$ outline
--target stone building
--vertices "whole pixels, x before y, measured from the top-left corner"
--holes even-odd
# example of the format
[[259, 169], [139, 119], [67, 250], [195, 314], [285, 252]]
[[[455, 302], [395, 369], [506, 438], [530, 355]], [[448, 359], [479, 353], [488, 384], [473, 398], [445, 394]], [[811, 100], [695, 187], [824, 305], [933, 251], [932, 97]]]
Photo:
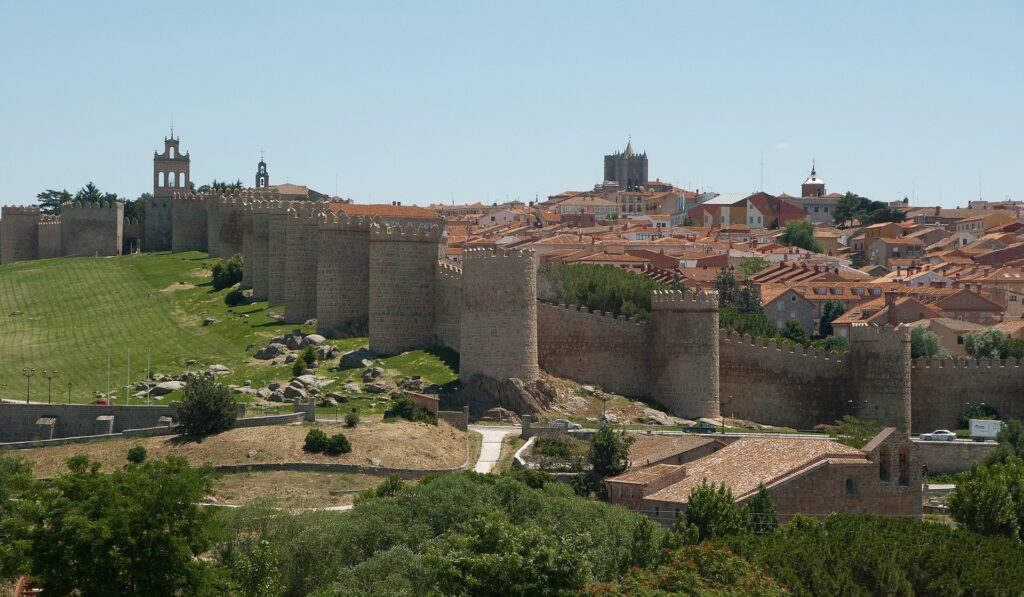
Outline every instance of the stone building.
[[617, 152], [613, 154], [604, 156], [604, 181], [617, 183], [619, 191], [636, 191], [648, 185], [648, 159], [645, 152], [641, 154], [635, 154], [630, 140], [624, 152]]
[[62, 256], [99, 256], [103, 257], [121, 255], [123, 243], [124, 204], [120, 202], [104, 203], [67, 202], [61, 205], [61, 220], [60, 231]]
[[144, 246], [147, 251], [164, 251], [172, 249], [172, 200], [175, 192], [187, 192], [190, 188], [190, 157], [188, 151], [182, 156], [179, 146], [179, 139], [174, 137], [172, 132], [171, 137], [164, 139], [164, 153], [154, 152], [153, 165], [153, 199], [146, 205], [146, 229]]

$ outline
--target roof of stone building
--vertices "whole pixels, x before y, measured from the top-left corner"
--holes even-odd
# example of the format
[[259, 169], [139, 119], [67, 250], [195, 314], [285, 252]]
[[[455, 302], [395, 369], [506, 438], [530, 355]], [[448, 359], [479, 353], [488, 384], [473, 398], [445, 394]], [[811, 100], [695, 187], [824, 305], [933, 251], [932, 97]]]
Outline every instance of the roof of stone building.
[[755, 491], [760, 484], [768, 485], [802, 468], [821, 460], [831, 458], [846, 461], [867, 461], [866, 455], [860, 450], [829, 440], [773, 437], [747, 437], [739, 439], [716, 452], [687, 464], [687, 476], [682, 480], [646, 497], [650, 500], [680, 503], [687, 503], [690, 492], [705, 480], [716, 485], [723, 483], [732, 490], [734, 498], [738, 500]]
[[386, 204], [354, 204], [330, 203], [330, 210], [335, 213], [342, 212], [349, 216], [372, 216], [438, 220], [438, 215], [436, 211], [421, 207]]
[[608, 479], [613, 482], [644, 485], [665, 475], [682, 468], [682, 465], [670, 464], [656, 464], [656, 465], [633, 469], [615, 477]]
[[713, 443], [718, 443], [717, 439], [690, 435], [677, 435], [671, 436], [663, 435], [637, 435], [629, 451], [629, 467], [640, 467], [675, 455], [684, 452]]

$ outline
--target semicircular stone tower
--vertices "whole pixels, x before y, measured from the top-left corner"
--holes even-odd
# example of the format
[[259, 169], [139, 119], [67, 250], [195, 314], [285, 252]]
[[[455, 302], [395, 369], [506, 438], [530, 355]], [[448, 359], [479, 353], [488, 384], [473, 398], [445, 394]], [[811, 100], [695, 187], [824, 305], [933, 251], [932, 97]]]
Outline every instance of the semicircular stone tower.
[[362, 335], [366, 333], [369, 308], [368, 302], [370, 278], [369, 267], [369, 229], [374, 220], [358, 216], [350, 217], [343, 213], [333, 213], [328, 209], [319, 218], [319, 241], [317, 247], [317, 278], [316, 301], [317, 332], [328, 337], [336, 337], [348, 335]]
[[533, 250], [494, 251], [487, 248], [465, 251], [462, 262], [463, 276], [462, 309], [460, 339], [460, 379], [465, 382], [476, 374], [498, 380], [517, 378], [525, 382], [532, 382], [540, 377], [537, 337], [537, 272]]
[[717, 292], [655, 291], [652, 295], [649, 340], [650, 355], [648, 377], [651, 397], [674, 415], [688, 418], [719, 417], [719, 305]]

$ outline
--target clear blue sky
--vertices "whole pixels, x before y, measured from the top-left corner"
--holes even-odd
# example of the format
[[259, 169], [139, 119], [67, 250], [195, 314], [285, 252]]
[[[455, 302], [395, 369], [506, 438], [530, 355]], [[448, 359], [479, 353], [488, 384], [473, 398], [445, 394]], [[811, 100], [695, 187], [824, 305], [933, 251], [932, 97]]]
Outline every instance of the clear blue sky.
[[831, 192], [851, 190], [884, 201], [915, 192], [919, 204], [964, 205], [981, 193], [987, 199], [1024, 198], [1024, 2], [478, 2], [170, 2], [160, 11], [150, 2], [34, 2], [0, 0], [0, 131], [0, 204], [29, 203], [44, 188], [76, 189], [91, 179], [103, 189], [133, 197], [151, 189], [153, 151], [161, 146], [171, 122], [192, 159], [192, 180], [199, 185], [215, 178], [252, 182], [261, 148], [265, 152], [273, 184], [288, 181], [334, 193], [368, 202], [497, 201], [588, 188], [601, 178], [602, 155], [625, 147], [627, 136], [650, 157], [650, 176], [691, 188], [740, 193], [759, 188], [763, 152], [766, 191], [797, 193], [814, 157]]

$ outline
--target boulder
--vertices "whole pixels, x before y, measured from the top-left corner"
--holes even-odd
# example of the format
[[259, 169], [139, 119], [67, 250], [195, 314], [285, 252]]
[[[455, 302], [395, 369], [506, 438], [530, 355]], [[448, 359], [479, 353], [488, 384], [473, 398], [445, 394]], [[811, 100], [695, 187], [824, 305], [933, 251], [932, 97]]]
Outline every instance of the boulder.
[[287, 400], [301, 399], [305, 399], [307, 397], [307, 393], [305, 389], [290, 385], [286, 388], [285, 388], [283, 397]]
[[195, 359], [189, 359], [185, 361], [185, 365], [188, 366], [192, 366], [198, 364], [198, 361]]
[[521, 419], [513, 412], [501, 407], [494, 407], [484, 412], [480, 419], [482, 421], [514, 424], [518, 425], [521, 424]]
[[301, 375], [292, 380], [299, 382], [303, 387], [308, 388], [317, 384], [317, 378], [313, 375]]
[[354, 393], [361, 393], [362, 389], [360, 385], [356, 383], [348, 383], [343, 385], [342, 389], [347, 392]]
[[340, 351], [336, 346], [330, 345], [323, 345], [316, 348], [314, 352], [319, 360], [328, 360], [336, 356]]
[[152, 381], [158, 383], [166, 381], [168, 381], [169, 377], [161, 373], [156, 373], [152, 375]]
[[269, 360], [284, 354], [288, 352], [288, 348], [286, 345], [278, 343], [272, 343], [267, 346], [262, 348], [255, 353], [255, 358], [262, 360]]
[[460, 393], [462, 403], [470, 405], [472, 415], [477, 418], [490, 409], [499, 406], [518, 415], [528, 414], [535, 415], [547, 409], [557, 397], [556, 391], [543, 380], [527, 383], [517, 378], [498, 380], [480, 375], [474, 375], [464, 386]]
[[214, 364], [207, 368], [208, 371], [217, 375], [222, 375], [230, 373], [230, 369], [226, 366], [219, 364]]
[[167, 381], [155, 385], [150, 391], [151, 395], [158, 396], [166, 395], [172, 392], [180, 390], [184, 388], [186, 384], [182, 381]]
[[212, 317], [207, 317], [203, 320], [202, 325], [205, 326], [203, 327], [212, 325], [216, 323], [216, 319]]
[[295, 353], [290, 353], [286, 355], [284, 359], [284, 363], [289, 364], [293, 363], [294, 362], [298, 359], [298, 355]]
[[333, 399], [338, 403], [344, 403], [350, 399], [346, 396], [337, 392], [331, 392], [327, 394], [327, 398]]
[[368, 382], [372, 380], [376, 379], [381, 376], [384, 372], [382, 368], [376, 367], [371, 367], [362, 372], [362, 378], [364, 382]]
[[266, 400], [270, 398], [273, 393], [269, 388], [261, 388], [256, 391], [256, 395], [260, 398]]
[[310, 345], [315, 346], [320, 346], [326, 341], [325, 337], [319, 334], [311, 334], [304, 337], [301, 341], [301, 346], [305, 347]]
[[275, 391], [278, 390], [283, 386], [278, 382], [272, 382], [267, 386], [271, 391]]
[[275, 391], [266, 399], [272, 402], [284, 402], [285, 396], [284, 398], [284, 393], [280, 391]]
[[340, 365], [341, 369], [350, 368], [369, 367], [373, 365], [372, 360], [376, 355], [365, 347], [360, 349], [346, 353], [341, 356]]
[[337, 401], [330, 397], [325, 397], [319, 401], [318, 406], [323, 407], [333, 407], [337, 406]]
[[289, 349], [294, 350], [301, 348], [302, 344], [302, 336], [287, 336], [286, 344]]
[[381, 382], [374, 382], [363, 386], [364, 391], [376, 394], [388, 392], [390, 388], [385, 384]]
[[645, 406], [642, 413], [637, 419], [637, 423], [644, 424], [669, 425], [675, 425], [679, 424], [679, 420], [667, 414]]
[[316, 373], [314, 369], [306, 368], [307, 369], [302, 369], [300, 372], [300, 376], [303, 376], [308, 375], [312, 376]]

